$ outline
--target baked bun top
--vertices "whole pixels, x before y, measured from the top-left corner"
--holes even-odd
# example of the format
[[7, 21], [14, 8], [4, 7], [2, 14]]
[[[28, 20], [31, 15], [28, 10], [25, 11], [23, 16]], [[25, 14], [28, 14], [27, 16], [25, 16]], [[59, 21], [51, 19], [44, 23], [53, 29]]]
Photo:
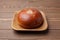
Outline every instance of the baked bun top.
[[43, 19], [42, 15], [37, 9], [33, 8], [28, 8], [24, 9], [19, 12], [18, 13], [18, 19], [17, 19], [19, 23], [20, 26], [27, 29], [37, 28], [41, 26], [44, 20]]

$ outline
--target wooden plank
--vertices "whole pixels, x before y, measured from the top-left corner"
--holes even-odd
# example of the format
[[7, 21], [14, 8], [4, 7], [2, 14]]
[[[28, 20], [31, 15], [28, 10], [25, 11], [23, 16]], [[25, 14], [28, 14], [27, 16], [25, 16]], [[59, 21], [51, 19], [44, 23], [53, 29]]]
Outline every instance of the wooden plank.
[[11, 22], [12, 24], [11, 20], [7, 21], [9, 20], [4, 21], [3, 19], [1, 22], [0, 20], [0, 29], [11, 29]]
[[13, 18], [14, 12], [0, 12], [0, 19], [2, 18], [6, 19], [4, 18], [11, 18], [9, 19]]
[[0, 3], [0, 12], [13, 12], [18, 10], [21, 9], [28, 7], [33, 7], [40, 8], [44, 9], [42, 8], [51, 8], [49, 7], [56, 8], [60, 8], [60, 1], [58, 0], [59, 1], [55, 0], [43, 0], [45, 1], [41, 0], [34, 1], [32, 0], [31, 1], [25, 0], [20, 1], [22, 0], [7, 0], [9, 1], [5, 0], [7, 1], [1, 0]]
[[[60, 29], [60, 20], [50, 19], [48, 19], [48, 23], [49, 27], [48, 25], [49, 29]], [[11, 26], [12, 22], [12, 20], [8, 20], [10, 19], [6, 20], [0, 20], [0, 30], [5, 29], [9, 29], [7, 30], [12, 29], [11, 27], [12, 25]]]
[[[12, 19], [10, 18], [14, 18], [13, 17], [15, 13], [16, 12], [10, 12], [12, 13], [8, 12], [0, 12], [0, 19], [3, 18], [7, 18], [5, 19], [9, 18]], [[48, 19], [53, 18], [57, 18], [55, 19], [60, 18], [60, 13], [51, 13], [53, 12], [49, 13], [44, 12]]]
[[[49, 18], [60, 18], [60, 9], [56, 8], [57, 9], [53, 8], [49, 8], [51, 9], [48, 8], [44, 10], [41, 10], [44, 12], [48, 19]], [[0, 12], [0, 18], [12, 18], [14, 14], [15, 13], [16, 13], [16, 11], [14, 12]], [[39, 10], [40, 10], [40, 9], [39, 8]]]
[[60, 29], [60, 20], [48, 20], [49, 28], [50, 29]]
[[44, 40], [42, 39], [51, 40], [53, 39], [54, 40], [54, 39], [59, 40], [60, 38], [60, 30], [50, 30], [47, 32], [46, 33], [42, 32], [18, 32], [11, 30], [0, 30], [0, 39], [5, 39], [3, 38], [8, 39], [12, 39], [10, 40], [14, 39], [18, 39], [25, 40], [31, 40], [29, 39], [34, 40], [35, 39], [36, 40], [40, 40], [38, 39]]
[[1, 40], [9, 40], [7, 39], [0, 39]]
[[[51, 39], [0, 39], [3, 40], [53, 40]], [[55, 40], [60, 40], [60, 39], [52, 39]]]
[[60, 13], [60, 8], [55, 8], [51, 7], [53, 8], [49, 7], [51, 8], [46, 8], [44, 12], [49, 13]]
[[45, 14], [48, 19], [54, 18], [52, 19], [56, 18], [54, 19], [60, 19], [60, 13], [47, 13]]

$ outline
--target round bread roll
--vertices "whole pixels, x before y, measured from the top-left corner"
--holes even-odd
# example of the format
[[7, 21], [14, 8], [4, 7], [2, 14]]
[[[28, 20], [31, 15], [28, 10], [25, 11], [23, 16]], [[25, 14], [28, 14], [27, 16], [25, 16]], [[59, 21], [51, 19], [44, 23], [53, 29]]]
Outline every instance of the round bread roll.
[[18, 19], [19, 24], [22, 28], [29, 29], [37, 28], [41, 26], [42, 25], [44, 20], [43, 19], [42, 15], [37, 9], [33, 8], [28, 8], [21, 10], [18, 14], [17, 21]]

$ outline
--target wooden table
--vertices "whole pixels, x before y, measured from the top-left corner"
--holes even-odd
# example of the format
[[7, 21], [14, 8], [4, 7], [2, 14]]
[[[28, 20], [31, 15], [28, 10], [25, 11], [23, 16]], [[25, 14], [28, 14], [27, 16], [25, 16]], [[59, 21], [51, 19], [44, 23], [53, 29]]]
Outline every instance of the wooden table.
[[[0, 0], [0, 40], [60, 40], [60, 0]], [[38, 10], [42, 10], [45, 14], [46, 15], [49, 26], [50, 27], [47, 29], [50, 29], [45, 32], [17, 32], [13, 30], [12, 30], [11, 26], [12, 20], [14, 18], [12, 18], [15, 12], [21, 9], [26, 8], [27, 7], [34, 7], [38, 9]]]

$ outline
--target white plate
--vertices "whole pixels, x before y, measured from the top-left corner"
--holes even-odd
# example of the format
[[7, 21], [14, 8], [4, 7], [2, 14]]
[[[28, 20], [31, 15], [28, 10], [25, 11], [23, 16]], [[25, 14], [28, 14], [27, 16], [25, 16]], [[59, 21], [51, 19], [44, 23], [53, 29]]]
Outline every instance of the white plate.
[[34, 29], [25, 29], [18, 25], [18, 21], [15, 19], [17, 19], [17, 15], [18, 13], [15, 14], [12, 21], [12, 29], [16, 30], [17, 31], [43, 31], [47, 29], [48, 27], [47, 21], [45, 16], [43, 12], [41, 11], [40, 11], [44, 19], [43, 25], [41, 27]]

